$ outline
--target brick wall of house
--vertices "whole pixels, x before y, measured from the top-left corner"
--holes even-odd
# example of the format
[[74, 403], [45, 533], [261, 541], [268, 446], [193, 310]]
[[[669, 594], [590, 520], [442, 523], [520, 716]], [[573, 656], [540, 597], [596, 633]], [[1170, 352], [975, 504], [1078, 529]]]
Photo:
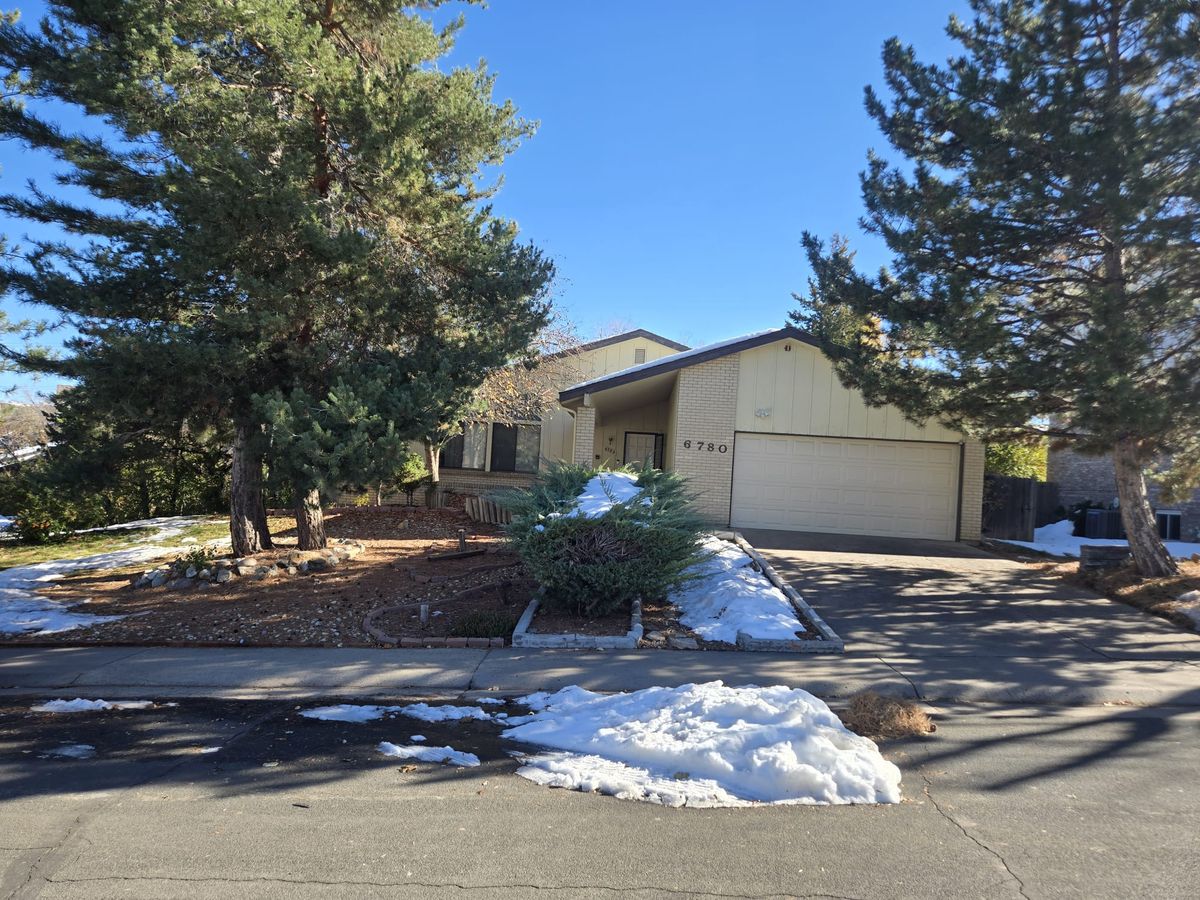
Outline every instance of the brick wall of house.
[[[680, 370], [673, 402], [675, 420], [667, 439], [671, 444], [670, 456], [674, 470], [687, 477], [690, 489], [696, 494], [699, 513], [712, 524], [728, 525], [733, 469], [733, 453], [739, 370], [739, 358], [737, 353]], [[728, 447], [725, 453], [696, 448], [701, 444]]]
[[[1069, 449], [1051, 450], [1048, 457], [1047, 480], [1058, 485], [1061, 504], [1068, 507], [1076, 503], [1092, 501], [1108, 504], [1116, 499], [1117, 491], [1114, 472], [1110, 457], [1084, 455]], [[1177, 510], [1181, 513], [1182, 536], [1184, 540], [1196, 540], [1200, 527], [1200, 491], [1195, 492], [1189, 502], [1173, 504], [1159, 501], [1159, 490], [1152, 482], [1147, 486], [1154, 509]]]
[[964, 541], [977, 541], [981, 538], [984, 476], [985, 470], [985, 449], [983, 443], [976, 441], [966, 441], [963, 450], [963, 464], [959, 538]]

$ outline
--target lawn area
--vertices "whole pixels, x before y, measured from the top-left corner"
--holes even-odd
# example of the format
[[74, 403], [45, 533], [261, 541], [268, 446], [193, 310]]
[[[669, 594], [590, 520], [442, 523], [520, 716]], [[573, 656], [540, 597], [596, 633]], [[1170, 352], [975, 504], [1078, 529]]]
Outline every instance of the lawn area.
[[[160, 543], [152, 538], [163, 530], [155, 526], [130, 529], [89, 531], [72, 534], [61, 540], [39, 545], [25, 544], [10, 540], [0, 542], [0, 570], [20, 566], [66, 559], [71, 559], [122, 550], [148, 543]], [[187, 526], [165, 538], [161, 543], [174, 544], [209, 541], [229, 537], [228, 524], [225, 519], [206, 519]]]

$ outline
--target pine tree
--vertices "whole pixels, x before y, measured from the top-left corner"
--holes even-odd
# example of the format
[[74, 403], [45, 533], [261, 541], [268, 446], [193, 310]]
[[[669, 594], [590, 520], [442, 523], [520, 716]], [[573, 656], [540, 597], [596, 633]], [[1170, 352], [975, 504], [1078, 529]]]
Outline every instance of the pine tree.
[[[269, 546], [261, 488], [265, 461], [290, 478], [301, 547], [325, 543], [319, 492], [350, 458], [329, 459], [328, 413], [347, 384], [361, 397], [381, 397], [358, 367], [366, 360], [377, 382], [401, 386], [414, 396], [387, 400], [424, 409], [402, 425], [417, 430], [517, 351], [543, 323], [551, 266], [486, 205], [495, 185], [480, 182], [479, 172], [501, 161], [531, 129], [510, 104], [491, 101], [492, 80], [483, 67], [443, 71], [435, 63], [448, 52], [461, 20], [440, 31], [401, 3], [366, 0], [272, 0], [254, 5], [118, 0], [104, 4], [59, 0], [38, 33], [10, 22], [0, 27], [0, 59], [12, 93], [33, 102], [27, 108], [11, 98], [0, 105], [0, 134], [55, 153], [67, 166], [66, 184], [86, 190], [98, 203], [72, 203], [36, 190], [0, 198], [8, 213], [64, 228], [70, 239], [35, 242], [22, 259], [3, 268], [4, 285], [23, 299], [56, 308], [81, 328], [74, 354], [147, 361], [150, 371], [170, 373], [162, 390], [134, 378], [129, 402], [151, 412], [169, 401], [226, 421], [232, 432], [231, 536], [239, 555]], [[65, 102], [105, 118], [110, 136], [66, 133], [43, 112], [45, 100]], [[79, 368], [70, 357], [57, 368], [66, 375]], [[421, 370], [436, 350], [438, 368]]]
[[866, 229], [882, 237], [893, 255], [892, 266], [874, 278], [857, 272], [847, 243], [836, 239], [828, 250], [809, 233], [804, 239], [814, 274], [794, 320], [827, 339], [841, 378], [876, 403], [895, 403], [917, 420], [934, 416], [991, 440], [1048, 438], [1092, 454], [1112, 454], [1125, 528], [1138, 569], [1151, 577], [1178, 569], [1156, 532], [1143, 473], [1176, 457], [1182, 464], [1167, 479], [1180, 491], [1200, 475], [1193, 463], [1188, 473], [1184, 450], [1200, 433], [1200, 124], [1200, 23], [1195, 2], [1171, 0], [973, 0], [973, 22], [951, 21], [947, 31], [964, 49], [942, 66], [926, 64], [894, 38], [883, 53], [890, 102], [868, 88], [865, 105], [891, 145], [912, 165], [902, 169], [873, 154], [862, 177]]

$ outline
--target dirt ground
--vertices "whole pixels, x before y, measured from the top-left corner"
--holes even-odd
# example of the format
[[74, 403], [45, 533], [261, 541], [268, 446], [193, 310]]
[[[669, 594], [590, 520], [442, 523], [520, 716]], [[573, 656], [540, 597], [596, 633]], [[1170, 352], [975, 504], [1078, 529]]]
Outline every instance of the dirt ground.
[[[101, 615], [124, 615], [123, 619], [56, 635], [7, 636], [6, 643], [78, 643], [197, 644], [281, 646], [378, 646], [363, 629], [365, 614], [378, 607], [410, 602], [436, 602], [488, 577], [471, 574], [477, 567], [517, 562], [506, 552], [498, 528], [470, 521], [460, 510], [399, 507], [331, 509], [326, 518], [329, 537], [361, 540], [367, 550], [332, 570], [284, 577], [266, 583], [239, 577], [223, 585], [207, 584], [184, 590], [132, 587], [130, 583], [150, 565], [120, 570], [82, 572], [53, 583], [42, 593], [51, 599], [84, 603], [77, 611]], [[455, 550], [459, 528], [466, 529], [469, 546], [490, 551], [484, 555], [457, 560], [426, 561], [427, 554]], [[292, 520], [271, 518], [272, 537], [283, 552], [296, 546]], [[269, 561], [279, 554], [265, 553], [259, 558]]]

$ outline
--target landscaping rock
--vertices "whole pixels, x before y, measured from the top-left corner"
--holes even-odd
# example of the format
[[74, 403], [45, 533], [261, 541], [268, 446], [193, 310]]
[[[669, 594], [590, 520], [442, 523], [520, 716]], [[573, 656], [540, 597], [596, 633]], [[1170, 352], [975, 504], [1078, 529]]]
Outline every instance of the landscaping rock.
[[663, 632], [655, 630], [648, 633], [644, 636], [644, 640], [650, 642], [661, 643], [666, 641], [666, 636]]
[[197, 573], [197, 577], [206, 581], [212, 579], [212, 570], [208, 568], [204, 568]]
[[304, 563], [301, 568], [305, 571], [314, 572], [328, 571], [335, 567], [336, 563], [331, 563], [328, 558], [320, 556], [315, 556]]
[[168, 573], [164, 572], [158, 572], [154, 574], [151, 583], [151, 587], [157, 588], [165, 585], [169, 579]]
[[1177, 598], [1177, 602], [1188, 603], [1200, 603], [1200, 590], [1193, 590], [1184, 593]]
[[219, 568], [214, 577], [214, 581], [219, 584], [223, 584], [229, 582], [233, 577], [232, 571], [228, 568]]
[[193, 565], [189, 565], [186, 569], [184, 573], [184, 577], [191, 579], [196, 577], [198, 573], [197, 568]]
[[696, 639], [689, 637], [672, 635], [667, 640], [668, 646], [677, 650], [699, 650], [699, 644]]
[[196, 582], [192, 579], [184, 577], [186, 578], [178, 578], [171, 581], [166, 584], [168, 589], [177, 590], [184, 590], [189, 589], [195, 586]]
[[239, 564], [233, 569], [238, 576], [248, 576], [256, 574], [257, 570], [257, 567], [253, 565]]

